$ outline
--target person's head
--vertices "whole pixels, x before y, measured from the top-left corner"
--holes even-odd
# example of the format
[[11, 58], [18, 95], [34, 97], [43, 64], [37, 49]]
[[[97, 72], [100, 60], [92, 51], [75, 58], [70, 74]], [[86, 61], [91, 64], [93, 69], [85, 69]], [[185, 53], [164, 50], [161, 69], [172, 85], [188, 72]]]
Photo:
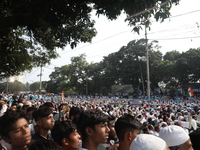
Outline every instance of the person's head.
[[44, 104], [40, 106], [40, 108], [44, 107], [48, 107], [52, 109], [53, 110], [54, 110], [54, 106], [53, 103], [49, 102], [45, 102]]
[[59, 144], [51, 140], [38, 140], [34, 142], [29, 146], [29, 150], [60, 150], [60, 148]]
[[150, 132], [148, 126], [144, 126], [142, 130], [144, 134], [150, 134]]
[[32, 103], [29, 101], [27, 101], [23, 103], [23, 109], [26, 110], [30, 107], [32, 107]]
[[72, 149], [78, 149], [79, 145], [80, 136], [78, 132], [77, 133], [77, 128], [75, 124], [71, 121], [56, 121], [54, 126], [52, 130], [51, 131], [52, 138], [53, 138], [55, 142], [57, 142], [61, 147], [62, 145], [63, 150]]
[[31, 123], [33, 118], [32, 116], [33, 112], [37, 109], [34, 107], [28, 107], [26, 111], [27, 116], [29, 120], [29, 123]]
[[110, 131], [107, 125], [108, 119], [108, 115], [99, 110], [86, 110], [81, 113], [77, 122], [77, 125], [78, 129], [80, 132], [83, 143], [84, 143], [84, 141], [92, 139], [95, 143], [106, 143], [108, 139], [108, 132]]
[[151, 124], [149, 124], [148, 127], [148, 129], [154, 131], [154, 126]]
[[168, 126], [166, 122], [162, 122], [158, 125], [160, 125], [160, 128], [164, 128], [164, 127]]
[[118, 138], [116, 133], [115, 128], [116, 117], [112, 115], [109, 116], [108, 126], [110, 130], [109, 135], [109, 140], [114, 140], [115, 142]]
[[12, 145], [12, 149], [20, 148], [21, 149], [25, 149], [27, 146], [31, 141], [31, 135], [29, 126], [28, 121], [24, 112], [20, 111], [18, 111], [8, 110], [0, 119], [0, 133], [2, 137], [6, 142], [11, 144]]
[[156, 125], [154, 129], [155, 131], [159, 133], [160, 131], [160, 126], [158, 125]]
[[37, 109], [34, 107], [28, 107], [26, 111], [26, 113], [31, 115], [32, 117], [32, 113]]
[[74, 118], [78, 118], [82, 111], [82, 109], [78, 107], [71, 107], [70, 111], [69, 112], [69, 119], [74, 120]]
[[176, 118], [177, 117], [173, 116], [171, 117], [172, 121], [176, 120]]
[[132, 142], [130, 148], [130, 150], [169, 150], [169, 149], [165, 141], [162, 139], [156, 136], [148, 134], [141, 134], [137, 136]]
[[192, 144], [192, 145], [194, 149], [195, 150], [199, 150], [200, 146], [200, 131], [198, 130], [196, 130], [194, 131], [189, 134]]
[[162, 127], [159, 133], [159, 137], [163, 139], [167, 144], [170, 149], [171, 150], [193, 150], [189, 135], [187, 134], [183, 128], [175, 125], [169, 125], [171, 126], [167, 126], [163, 128]]
[[22, 104], [26, 102], [26, 99], [21, 97], [21, 98], [18, 99], [18, 103], [22, 103]]
[[17, 110], [17, 104], [15, 103], [11, 105], [10, 109], [13, 110]]
[[125, 139], [125, 137], [129, 137], [132, 141], [138, 134], [139, 136], [140, 132], [141, 131], [143, 126], [142, 125], [136, 118], [131, 115], [127, 114], [125, 115], [124, 115], [119, 118], [118, 119], [115, 124], [115, 128], [119, 141], [124, 141]]
[[49, 107], [42, 107], [33, 112], [32, 116], [36, 123], [37, 123], [38, 127], [43, 129], [48, 130], [53, 128], [55, 122], [53, 116], [53, 110]]

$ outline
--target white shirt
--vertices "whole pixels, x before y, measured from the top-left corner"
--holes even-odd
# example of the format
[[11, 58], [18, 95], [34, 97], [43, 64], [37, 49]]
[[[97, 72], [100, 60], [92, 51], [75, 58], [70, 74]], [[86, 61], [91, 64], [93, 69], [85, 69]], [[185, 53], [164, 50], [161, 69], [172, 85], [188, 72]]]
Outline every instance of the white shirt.
[[7, 110], [7, 108], [8, 108], [6, 104], [2, 104], [2, 107], [0, 111], [0, 117], [4, 115], [4, 114]]

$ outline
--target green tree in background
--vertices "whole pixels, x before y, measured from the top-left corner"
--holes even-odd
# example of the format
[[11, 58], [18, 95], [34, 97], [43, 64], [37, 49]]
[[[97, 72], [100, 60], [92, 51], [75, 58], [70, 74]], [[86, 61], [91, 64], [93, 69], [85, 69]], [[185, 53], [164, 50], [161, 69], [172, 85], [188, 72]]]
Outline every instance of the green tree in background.
[[10, 82], [6, 83], [8, 82], [2, 83], [0, 85], [0, 92], [16, 93], [22, 91], [26, 90], [25, 89], [25, 85], [22, 83], [16, 80], [14, 82]]
[[30, 87], [30, 91], [34, 92], [38, 90], [39, 90], [40, 82], [35, 82], [31, 84]]
[[[111, 85], [120, 85], [131, 84], [134, 90], [140, 90], [144, 92], [146, 88], [146, 51], [145, 42], [144, 38], [139, 40], [134, 40], [128, 43], [127, 46], [123, 46], [118, 52], [112, 53], [107, 56], [99, 63], [87, 63], [85, 54], [81, 54], [81, 55], [77, 57], [73, 57], [70, 64], [60, 67], [55, 68], [55, 71], [51, 73], [50, 78], [51, 80], [47, 82], [47, 86], [46, 90], [49, 92], [59, 92], [59, 93], [63, 90], [69, 93], [70, 92], [85, 94], [96, 94], [94, 93], [108, 94], [111, 90]], [[180, 89], [181, 85], [185, 83], [195, 83], [200, 80], [199, 65], [200, 49], [189, 49], [188, 51], [180, 53], [176, 51], [172, 51], [167, 53], [163, 56], [159, 49], [157, 41], [153, 41], [148, 44], [149, 56], [150, 67], [150, 71], [151, 91], [160, 87], [162, 82], [162, 88], [172, 89], [171, 90], [173, 94], [175, 89]]]

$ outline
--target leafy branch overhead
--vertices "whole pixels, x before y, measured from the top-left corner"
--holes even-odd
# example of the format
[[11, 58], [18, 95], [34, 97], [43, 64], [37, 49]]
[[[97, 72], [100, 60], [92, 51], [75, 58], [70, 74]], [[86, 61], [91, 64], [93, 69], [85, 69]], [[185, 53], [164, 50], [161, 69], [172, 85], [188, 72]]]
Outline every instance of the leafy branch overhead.
[[[134, 30], [139, 32], [139, 30], [145, 18], [148, 20], [152, 15], [158, 20], [162, 20], [170, 16], [169, 12], [172, 4], [178, 4], [179, 0], [168, 1], [158, 0], [94, 0], [83, 0], [79, 1], [69, 0], [18, 0], [17, 2], [14, 0], [0, 0], [0, 53], [3, 54], [0, 60], [0, 78], [18, 74], [26, 70], [31, 70], [32, 67], [46, 64], [50, 62], [50, 60], [56, 58], [58, 55], [55, 48], [63, 48], [68, 45], [70, 45], [72, 49], [82, 42], [91, 42], [92, 39], [97, 33], [94, 27], [95, 22], [91, 17], [91, 12], [94, 10], [97, 16], [101, 15], [105, 15], [108, 19], [112, 20], [116, 19], [122, 13], [127, 14], [127, 17], [150, 8], [158, 5], [155, 9], [131, 18], [127, 20]], [[167, 3], [164, 5], [159, 5], [165, 2]], [[149, 21], [147, 25], [151, 25]]]

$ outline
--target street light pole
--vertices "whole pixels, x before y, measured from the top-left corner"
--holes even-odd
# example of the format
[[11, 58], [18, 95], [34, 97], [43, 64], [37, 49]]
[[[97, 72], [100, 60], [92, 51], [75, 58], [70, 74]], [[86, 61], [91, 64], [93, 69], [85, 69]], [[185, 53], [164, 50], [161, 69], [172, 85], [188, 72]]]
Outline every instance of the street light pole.
[[146, 21], [145, 24], [145, 38], [146, 44], [145, 42], [146, 54], [146, 59], [147, 63], [146, 61], [147, 69], [147, 98], [149, 104], [150, 102], [150, 81], [149, 66], [149, 58], [148, 43], [147, 34], [146, 25]]

